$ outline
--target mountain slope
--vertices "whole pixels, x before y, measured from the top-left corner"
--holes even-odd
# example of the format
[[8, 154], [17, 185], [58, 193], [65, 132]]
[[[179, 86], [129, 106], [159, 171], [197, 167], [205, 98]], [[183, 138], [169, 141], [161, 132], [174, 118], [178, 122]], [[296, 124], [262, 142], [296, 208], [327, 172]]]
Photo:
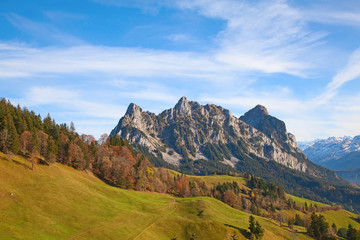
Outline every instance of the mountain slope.
[[[204, 197], [182, 199], [160, 194], [131, 191], [119, 189], [105, 184], [88, 172], [79, 171], [60, 164], [49, 166], [38, 165], [34, 171], [30, 170], [30, 163], [22, 157], [12, 156], [10, 161], [0, 152], [0, 208], [1, 212], [0, 231], [1, 239], [168, 239], [175, 238], [179, 239], [188, 239], [193, 235], [200, 239], [228, 239], [236, 233], [240, 239], [246, 239], [248, 226], [249, 214], [234, 209], [215, 199]], [[291, 239], [293, 232], [281, 227], [277, 223], [264, 218], [255, 216], [265, 230], [264, 240], [271, 239]], [[312, 239], [300, 232], [295, 234], [298, 239]]]

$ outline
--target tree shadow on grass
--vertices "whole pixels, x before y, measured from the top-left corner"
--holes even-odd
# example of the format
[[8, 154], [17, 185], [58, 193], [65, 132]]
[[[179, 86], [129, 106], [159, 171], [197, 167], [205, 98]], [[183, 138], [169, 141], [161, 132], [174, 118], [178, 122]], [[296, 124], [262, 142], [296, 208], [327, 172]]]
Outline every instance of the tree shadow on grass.
[[[360, 218], [358, 217], [354, 218], [356, 217], [349, 217], [356, 222], [360, 223]], [[360, 216], [360, 215], [359, 214], [359, 216]]]
[[23, 167], [31, 170], [32, 168], [25, 164], [13, 159], [12, 161], [16, 164], [23, 166]]
[[249, 239], [251, 235], [250, 232], [245, 229], [236, 227], [236, 226], [231, 225], [227, 224], [224, 224], [225, 226], [238, 230], [244, 237]]

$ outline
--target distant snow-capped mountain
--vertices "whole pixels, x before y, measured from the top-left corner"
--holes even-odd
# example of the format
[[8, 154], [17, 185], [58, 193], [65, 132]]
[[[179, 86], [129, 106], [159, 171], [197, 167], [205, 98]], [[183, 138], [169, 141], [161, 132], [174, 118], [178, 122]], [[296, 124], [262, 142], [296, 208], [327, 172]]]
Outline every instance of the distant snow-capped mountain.
[[360, 167], [360, 135], [353, 137], [346, 136], [344, 137], [331, 137], [327, 139], [322, 139], [311, 142], [302, 142], [298, 143], [299, 148], [302, 149], [306, 156], [312, 161], [325, 167], [335, 170], [351, 169]]

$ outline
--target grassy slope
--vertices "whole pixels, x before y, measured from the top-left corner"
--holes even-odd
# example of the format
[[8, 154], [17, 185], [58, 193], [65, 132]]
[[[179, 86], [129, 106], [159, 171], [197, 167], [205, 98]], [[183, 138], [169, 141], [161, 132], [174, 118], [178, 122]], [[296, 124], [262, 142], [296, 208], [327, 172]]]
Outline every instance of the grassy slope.
[[[338, 228], [347, 228], [350, 223], [356, 228], [360, 228], [360, 222], [356, 221], [357, 215], [348, 211], [343, 209], [335, 211], [331, 210], [318, 213], [324, 215], [330, 225], [334, 222]], [[188, 179], [204, 181], [208, 187], [212, 187], [219, 183], [236, 181], [241, 188], [249, 189], [246, 184], [247, 180], [241, 177], [235, 177], [223, 175], [196, 176], [191, 175], [187, 175]], [[326, 204], [295, 196], [287, 194], [287, 198], [291, 197], [293, 201], [294, 201], [298, 204], [305, 204], [306, 201], [309, 206], [311, 204], [321, 207], [329, 206]], [[304, 218], [307, 216], [300, 211], [294, 210], [286, 210], [282, 212], [288, 217], [295, 217], [296, 214], [298, 214]], [[181, 173], [171, 170], [170, 172], [173, 177]]]
[[[236, 210], [214, 199], [202, 197], [182, 199], [160, 194], [122, 190], [105, 184], [90, 173], [78, 171], [56, 163], [50, 167], [38, 165], [35, 171], [30, 170], [30, 164], [26, 159], [16, 156], [10, 161], [5, 160], [4, 155], [0, 154], [0, 239], [170, 239], [175, 236], [179, 239], [188, 239], [193, 233], [200, 239], [228, 239], [235, 232], [241, 239], [245, 239], [248, 224], [249, 214]], [[292, 239], [292, 233], [273, 222], [259, 217], [255, 217], [266, 230], [264, 239]], [[310, 239], [301, 233], [297, 233], [297, 239]]]

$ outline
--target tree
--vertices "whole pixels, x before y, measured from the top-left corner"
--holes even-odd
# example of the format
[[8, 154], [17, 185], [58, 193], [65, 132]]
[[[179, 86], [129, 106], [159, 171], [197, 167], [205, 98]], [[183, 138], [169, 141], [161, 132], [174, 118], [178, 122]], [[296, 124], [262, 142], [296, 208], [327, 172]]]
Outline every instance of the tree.
[[295, 216], [295, 220], [294, 224], [300, 226], [305, 226], [305, 223], [304, 218], [303, 220], [299, 214], [296, 214]]
[[1, 130], [0, 131], [0, 151], [6, 153], [9, 149], [9, 133], [8, 129], [3, 129]]
[[258, 221], [255, 222], [255, 220], [253, 216], [251, 215], [249, 218], [249, 229], [252, 236], [253, 236], [257, 239], [261, 239], [263, 237], [264, 233], [264, 231]]
[[105, 145], [108, 141], [109, 138], [108, 134], [104, 133], [105, 134], [102, 134], [98, 140], [98, 144], [101, 145]]
[[40, 154], [41, 156], [46, 157], [47, 153], [48, 143], [48, 139], [49, 135], [42, 131], [40, 131], [38, 132], [39, 140], [40, 150]]
[[311, 216], [311, 222], [308, 228], [308, 234], [318, 240], [326, 239], [330, 238], [329, 229], [329, 225], [326, 221], [324, 216], [320, 214], [321, 215], [316, 215], [314, 212]]
[[68, 161], [74, 168], [79, 169], [84, 169], [85, 166], [84, 155], [81, 149], [77, 144], [73, 143], [72, 142], [69, 146], [68, 155]]
[[293, 229], [293, 227], [295, 220], [294, 218], [288, 218], [288, 225], [289, 229]]
[[25, 155], [27, 154], [31, 154], [32, 150], [32, 136], [31, 132], [27, 131], [24, 131], [20, 136], [20, 150], [21, 154]]
[[39, 155], [38, 151], [37, 151], [34, 147], [33, 150], [30, 155], [30, 159], [32, 164], [32, 170], [34, 170], [37, 164], [38, 159]]
[[263, 236], [264, 235], [264, 231], [258, 221], [256, 221], [255, 226], [255, 232], [254, 234], [257, 239], [261, 239]]
[[234, 192], [230, 189], [228, 189], [224, 194], [224, 202], [228, 205], [232, 207], [234, 207], [237, 202], [237, 198]]
[[12, 118], [9, 113], [6, 118], [7, 124], [7, 128], [9, 132], [9, 149], [12, 153], [17, 154], [19, 151], [19, 137]]
[[249, 227], [250, 233], [254, 233], [255, 231], [255, 220], [253, 216], [251, 215], [249, 218]]
[[346, 234], [348, 240], [360, 240], [360, 231], [359, 231], [356, 229], [350, 224], [349, 224], [347, 232], [347, 236]]
[[333, 234], [334, 235], [336, 235], [337, 231], [338, 231], [337, 228], [336, 224], [334, 222], [331, 227]]

